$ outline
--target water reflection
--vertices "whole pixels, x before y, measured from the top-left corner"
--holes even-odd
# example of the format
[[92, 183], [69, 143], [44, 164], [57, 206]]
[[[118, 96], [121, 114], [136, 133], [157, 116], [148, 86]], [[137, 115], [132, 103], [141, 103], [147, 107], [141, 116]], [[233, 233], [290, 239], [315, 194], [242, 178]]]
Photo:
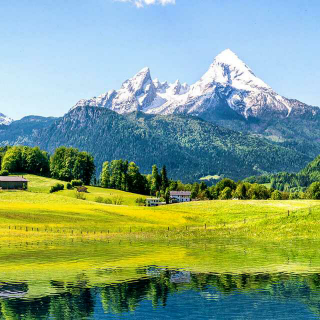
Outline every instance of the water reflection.
[[[174, 319], [320, 319], [320, 258], [313, 244], [287, 244], [285, 248], [272, 244], [264, 244], [260, 247], [249, 248], [248, 243], [242, 244], [227, 243], [201, 244], [190, 246], [180, 245], [138, 244], [134, 245], [97, 243], [57, 244], [46, 246], [39, 245], [21, 251], [21, 246], [2, 247], [0, 254], [0, 319]], [[266, 252], [273, 255], [266, 261]], [[13, 254], [15, 264], [9, 259]]]

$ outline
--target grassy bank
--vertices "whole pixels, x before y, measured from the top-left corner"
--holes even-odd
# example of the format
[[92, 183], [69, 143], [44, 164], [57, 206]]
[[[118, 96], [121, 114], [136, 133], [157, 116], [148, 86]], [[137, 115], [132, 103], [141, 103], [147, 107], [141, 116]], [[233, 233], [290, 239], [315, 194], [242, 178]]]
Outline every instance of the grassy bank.
[[[222, 237], [234, 237], [276, 239], [299, 238], [309, 238], [316, 239], [320, 238], [320, 202], [311, 200], [279, 201], [230, 200], [226, 201], [204, 201], [170, 205], [152, 208], [135, 206], [135, 200], [139, 195], [114, 190], [90, 187], [86, 196], [86, 200], [77, 200], [73, 190], [65, 190], [51, 194], [47, 192], [56, 181], [51, 179], [33, 176], [26, 176], [30, 181], [29, 191], [1, 191], [0, 196], [0, 217], [1, 239], [33, 237], [41, 239], [63, 237], [91, 237], [108, 238], [108, 237], [148, 239], [160, 239], [164, 238], [183, 239]], [[94, 201], [97, 196], [103, 197], [122, 196], [124, 205], [119, 206], [99, 203]]]

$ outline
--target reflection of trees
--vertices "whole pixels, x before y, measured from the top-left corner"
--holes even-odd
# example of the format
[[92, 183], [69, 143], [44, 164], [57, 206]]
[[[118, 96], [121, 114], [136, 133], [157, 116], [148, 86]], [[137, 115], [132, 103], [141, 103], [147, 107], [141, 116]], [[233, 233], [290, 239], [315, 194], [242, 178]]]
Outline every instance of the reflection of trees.
[[89, 317], [93, 313], [94, 309], [94, 301], [91, 289], [87, 288], [81, 288], [75, 287], [70, 290], [57, 296], [52, 296], [50, 306], [50, 313], [54, 318], [59, 319], [85, 319]]
[[265, 299], [273, 298], [284, 301], [295, 300], [305, 304], [316, 314], [320, 314], [320, 275], [316, 274], [310, 275], [291, 275], [278, 273], [272, 274], [192, 274], [189, 283], [172, 283], [170, 271], [166, 270], [160, 272], [157, 276], [149, 279], [146, 278], [132, 282], [127, 282], [105, 287], [101, 291], [101, 299], [105, 312], [118, 313], [122, 313], [135, 310], [139, 304], [144, 299], [148, 299], [152, 301], [152, 305], [156, 307], [160, 305], [165, 306], [168, 296], [173, 293], [184, 290], [205, 291], [210, 288], [214, 288], [224, 295], [229, 295], [238, 292], [253, 295], [259, 292], [260, 298]]
[[71, 287], [65, 292], [58, 295], [42, 297], [42, 298], [23, 300], [14, 298], [10, 299], [1, 300], [1, 318], [10, 320], [27, 319], [41, 319], [48, 318], [49, 316], [55, 319], [85, 319], [90, 317], [94, 310], [94, 301], [91, 289], [87, 288]]
[[[124, 313], [135, 310], [143, 300], [150, 300], [154, 307], [166, 306], [167, 300], [170, 294], [190, 290], [201, 292], [214, 289], [227, 296], [236, 292], [252, 295], [259, 293], [259, 299], [277, 299], [285, 302], [290, 301], [298, 301], [306, 305], [315, 314], [320, 315], [320, 274], [305, 275], [271, 274], [210, 274], [200, 273], [194, 274], [172, 271], [163, 269], [149, 268], [142, 278], [135, 281], [129, 281], [106, 286], [98, 290], [88, 288], [86, 281], [81, 280], [72, 285], [59, 282], [50, 283], [56, 290], [56, 295], [33, 299], [14, 298], [14, 294], [27, 292], [27, 284], [13, 285], [0, 285], [0, 295], [5, 298], [1, 299], [0, 318], [13, 320], [20, 319], [41, 319], [45, 318], [64, 319], [88, 319], [93, 315], [96, 295], [99, 291], [102, 305], [106, 313]], [[8, 295], [8, 291], [12, 296]]]
[[160, 305], [165, 306], [169, 294], [177, 290], [177, 285], [170, 281], [170, 271], [162, 271], [157, 277], [145, 278], [139, 280], [117, 284], [105, 287], [101, 289], [101, 299], [103, 307], [106, 313], [121, 313], [135, 310], [139, 304], [140, 301], [144, 299], [148, 299], [152, 301], [152, 305], [156, 307]]
[[50, 302], [50, 297], [45, 297], [38, 299], [34, 299], [30, 301], [22, 301], [19, 299], [12, 299], [2, 300], [1, 303], [2, 318], [7, 319], [13, 320], [24, 319], [40, 319], [47, 318], [49, 314]]

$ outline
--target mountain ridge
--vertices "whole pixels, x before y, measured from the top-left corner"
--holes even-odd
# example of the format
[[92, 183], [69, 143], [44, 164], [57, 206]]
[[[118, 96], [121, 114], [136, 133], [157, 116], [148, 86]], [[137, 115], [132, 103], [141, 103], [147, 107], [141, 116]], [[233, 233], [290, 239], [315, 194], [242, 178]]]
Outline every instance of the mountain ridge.
[[0, 111], [0, 125], [7, 125], [11, 124], [14, 120], [8, 117], [2, 113]]
[[125, 81], [118, 91], [112, 90], [96, 98], [80, 100], [73, 108], [80, 106], [106, 107], [121, 114], [136, 111], [141, 111], [154, 114], [176, 114], [180, 113], [198, 116], [210, 121], [221, 119], [221, 114], [226, 113], [226, 118], [231, 114], [245, 121], [251, 118], [271, 119], [276, 116], [282, 118], [302, 115], [307, 113], [311, 116], [320, 115], [320, 109], [306, 104], [294, 99], [288, 99], [278, 94], [268, 85], [255, 75], [251, 69], [234, 53], [230, 49], [226, 49], [215, 57], [207, 72], [196, 82], [190, 86], [186, 84], [181, 85], [179, 80], [172, 84], [165, 82], [161, 83], [158, 79], [152, 80], [150, 71], [147, 67], [138, 72], [135, 76]]

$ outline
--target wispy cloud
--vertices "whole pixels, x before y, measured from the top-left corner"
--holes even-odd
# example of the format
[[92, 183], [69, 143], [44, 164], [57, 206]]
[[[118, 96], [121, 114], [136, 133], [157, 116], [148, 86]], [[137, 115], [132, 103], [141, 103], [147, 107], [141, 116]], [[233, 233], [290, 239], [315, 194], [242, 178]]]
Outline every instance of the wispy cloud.
[[122, 2], [131, 3], [135, 5], [137, 8], [141, 8], [145, 6], [152, 5], [163, 5], [161, 6], [170, 5], [168, 4], [174, 5], [176, 1], [177, 0], [117, 0], [115, 1]]

